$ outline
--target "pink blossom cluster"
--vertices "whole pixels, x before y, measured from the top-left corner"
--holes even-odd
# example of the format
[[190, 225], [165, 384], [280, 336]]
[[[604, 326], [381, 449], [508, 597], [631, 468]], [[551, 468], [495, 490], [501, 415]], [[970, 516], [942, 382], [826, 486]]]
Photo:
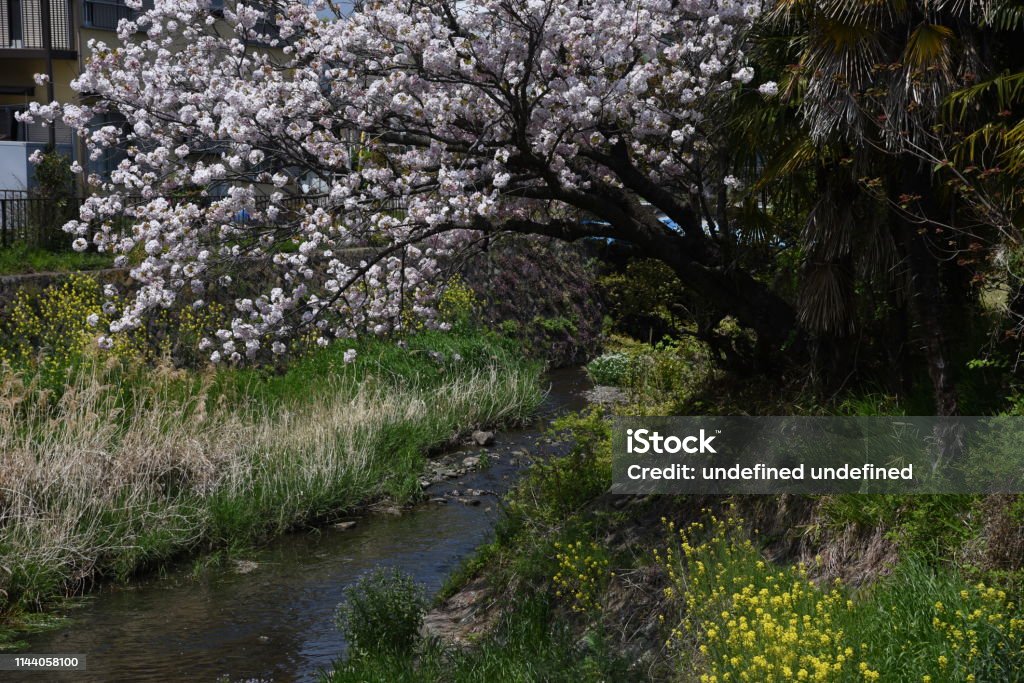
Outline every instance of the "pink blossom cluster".
[[[315, 328], [320, 339], [400, 331], [414, 320], [437, 327], [438, 277], [455, 252], [491, 231], [512, 230], [570, 237], [583, 211], [617, 220], [597, 199], [622, 192], [627, 208], [644, 185], [680, 193], [704, 191], [693, 172], [704, 143], [708, 102], [753, 80], [741, 49], [743, 32], [759, 14], [760, 2], [742, 0], [367, 0], [346, 18], [326, 18], [332, 6], [320, 2], [228, 3], [223, 12], [211, 12], [208, 0], [156, 0], [154, 9], [119, 24], [119, 46], [90, 41], [91, 59], [73, 84], [82, 102], [33, 105], [24, 118], [48, 122], [60, 117], [83, 138], [94, 161], [121, 149], [127, 153], [109, 177], [88, 176], [92, 194], [67, 229], [77, 247], [113, 253], [139, 283], [137, 294], [111, 327], [110, 334], [134, 328], [155, 310], [178, 305], [202, 306], [214, 296], [230, 293], [237, 311], [230, 324], [202, 341], [211, 359], [237, 362], [286, 351], [298, 332]], [[355, 264], [341, 254], [364, 245], [375, 255]], [[245, 283], [247, 297], [233, 289]]]

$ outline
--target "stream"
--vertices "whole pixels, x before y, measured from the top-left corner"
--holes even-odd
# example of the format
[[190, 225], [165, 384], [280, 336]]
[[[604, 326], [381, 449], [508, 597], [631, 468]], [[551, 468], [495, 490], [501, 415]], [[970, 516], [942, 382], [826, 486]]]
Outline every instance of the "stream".
[[[37, 654], [85, 654], [88, 671], [25, 675], [31, 681], [267, 681], [313, 681], [345, 651], [345, 641], [335, 626], [334, 613], [347, 587], [376, 566], [394, 567], [409, 574], [431, 594], [439, 590], [448, 576], [480, 545], [489, 540], [500, 514], [497, 497], [511, 486], [516, 475], [532, 457], [546, 457], [559, 449], [543, 438], [551, 417], [583, 407], [589, 383], [581, 369], [564, 369], [547, 374], [551, 389], [533, 426], [498, 433], [496, 443], [486, 449], [465, 446], [455, 460], [487, 450], [489, 466], [430, 486], [424, 492], [435, 502], [425, 502], [400, 515], [376, 514], [361, 515], [350, 529], [331, 527], [287, 535], [226, 565], [194, 574], [190, 565], [126, 585], [104, 586], [69, 607], [70, 623], [56, 630], [28, 637], [25, 652]], [[486, 493], [466, 497], [467, 489]]]

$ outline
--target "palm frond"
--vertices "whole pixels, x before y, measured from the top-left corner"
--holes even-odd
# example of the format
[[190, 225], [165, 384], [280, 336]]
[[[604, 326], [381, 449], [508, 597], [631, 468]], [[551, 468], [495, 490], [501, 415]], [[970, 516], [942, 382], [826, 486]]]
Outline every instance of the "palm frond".
[[821, 153], [827, 151], [817, 146], [808, 136], [796, 136], [782, 147], [763, 166], [759, 177], [755, 184], [755, 190], [765, 189], [778, 182], [794, 175], [799, 171], [808, 167], [818, 160]]
[[993, 77], [951, 93], [947, 99], [947, 114], [952, 118], [963, 120], [974, 109], [981, 106], [985, 98], [995, 98], [992, 104], [1000, 110], [1009, 109], [1016, 105], [1024, 104], [1024, 71], [1015, 72], [1005, 71]]
[[921, 70], [936, 68], [945, 71], [949, 71], [951, 60], [951, 51], [955, 38], [953, 30], [946, 26], [924, 22], [914, 29], [909, 37], [903, 53], [904, 63], [914, 68]]
[[1024, 29], [1024, 2], [1012, 0], [1004, 0], [995, 2], [987, 2], [983, 4], [980, 20], [981, 25], [990, 27], [1000, 31], [1012, 31]]
[[851, 302], [852, 294], [852, 282], [846, 269], [832, 263], [814, 263], [805, 268], [803, 284], [798, 301], [798, 313], [801, 323], [809, 330], [826, 333], [844, 333], [851, 330], [853, 319]]

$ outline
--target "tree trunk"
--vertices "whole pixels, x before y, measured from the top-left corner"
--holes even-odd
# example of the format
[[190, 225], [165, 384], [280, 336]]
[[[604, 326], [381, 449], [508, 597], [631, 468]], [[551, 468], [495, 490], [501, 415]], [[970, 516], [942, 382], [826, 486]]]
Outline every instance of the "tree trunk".
[[941, 234], [944, 229], [929, 217], [944, 215], [936, 202], [929, 170], [916, 160], [909, 159], [904, 162], [904, 179], [907, 192], [918, 197], [923, 220], [902, 219], [901, 236], [907, 258], [910, 278], [910, 310], [920, 328], [928, 372], [932, 384], [936, 413], [940, 416], [954, 416], [959, 414], [959, 400], [950, 353], [953, 339], [949, 329], [950, 320], [947, 293], [957, 300], [963, 292], [944, 293], [940, 245], [933, 243], [934, 235]]
[[940, 416], [954, 416], [959, 414], [958, 395], [950, 361], [949, 340], [944, 321], [944, 311], [939, 264], [929, 247], [929, 236], [925, 228], [904, 220], [901, 227], [901, 236], [906, 254], [909, 271], [909, 301], [911, 313], [917, 321], [922, 339], [922, 346], [933, 391], [936, 413]]

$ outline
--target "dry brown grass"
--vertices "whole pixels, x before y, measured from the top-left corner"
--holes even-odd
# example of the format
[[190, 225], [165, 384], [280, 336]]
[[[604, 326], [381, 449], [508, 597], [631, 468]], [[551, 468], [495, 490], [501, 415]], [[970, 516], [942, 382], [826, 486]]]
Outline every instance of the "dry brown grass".
[[[421, 465], [415, 454], [423, 447], [450, 437], [456, 431], [518, 415], [536, 403], [536, 380], [530, 373], [498, 367], [452, 375], [438, 387], [381, 383], [338, 386], [276, 413], [210, 401], [205, 383], [188, 398], [174, 397], [175, 378], [157, 373], [127, 401], [124, 388], [111, 384], [112, 374], [98, 364], [79, 374], [56, 403], [34, 384], [8, 372], [0, 378], [0, 605], [36, 605], [61, 592], [73, 592], [100, 575], [126, 575], [136, 568], [203, 545], [216, 545], [281, 531], [339, 506], [352, 505], [381, 494], [387, 485], [416, 476], [410, 469]], [[381, 452], [401, 444], [403, 453]]]

